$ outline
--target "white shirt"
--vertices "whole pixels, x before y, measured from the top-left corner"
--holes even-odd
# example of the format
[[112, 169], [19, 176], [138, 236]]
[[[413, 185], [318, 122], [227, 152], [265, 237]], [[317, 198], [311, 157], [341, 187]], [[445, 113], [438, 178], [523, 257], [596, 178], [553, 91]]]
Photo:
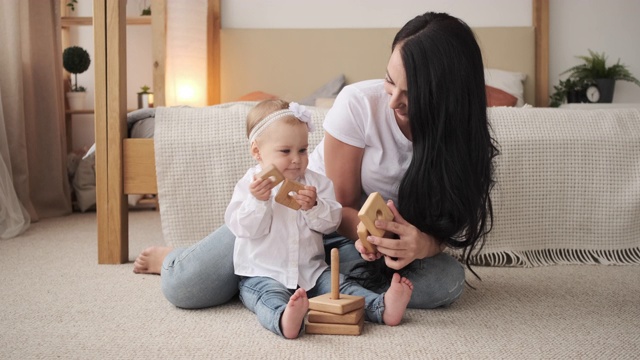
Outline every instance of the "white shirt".
[[301, 210], [297, 211], [275, 202], [274, 198], [282, 183], [272, 189], [270, 200], [262, 201], [257, 199], [249, 192], [249, 185], [253, 178], [261, 169], [259, 165], [248, 170], [235, 187], [233, 195], [225, 213], [225, 221], [230, 230], [236, 235], [234, 250], [234, 267], [236, 275], [247, 276], [263, 276], [272, 278], [280, 282], [290, 289], [300, 287], [308, 290], [315, 286], [316, 280], [327, 267], [324, 257], [322, 235], [334, 232], [339, 226], [341, 219], [341, 205], [336, 201], [332, 182], [324, 176], [309, 170], [297, 181], [304, 184], [315, 186], [317, 190], [317, 205], [307, 211]]
[[[389, 106], [390, 97], [384, 90], [384, 79], [362, 81], [346, 86], [338, 95], [333, 105], [326, 115], [323, 125], [325, 131], [338, 140], [350, 145], [360, 148], [364, 148], [361, 170], [361, 182], [364, 193], [363, 200], [372, 192], [379, 192], [385, 200], [390, 199], [397, 203], [398, 190], [400, 182], [410, 163], [412, 156], [412, 144], [401, 131], [396, 121], [393, 111]], [[324, 158], [324, 139], [310, 156], [309, 168], [325, 175]]]

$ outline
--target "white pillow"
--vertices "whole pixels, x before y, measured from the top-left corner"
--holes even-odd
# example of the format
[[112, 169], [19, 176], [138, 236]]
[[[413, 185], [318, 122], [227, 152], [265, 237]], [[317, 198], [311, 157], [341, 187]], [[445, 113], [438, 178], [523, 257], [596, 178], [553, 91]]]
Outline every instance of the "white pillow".
[[514, 72], [496, 69], [484, 68], [485, 84], [502, 90], [512, 95], [517, 98], [516, 108], [524, 106], [524, 87], [523, 83], [526, 78], [526, 74], [518, 72]]

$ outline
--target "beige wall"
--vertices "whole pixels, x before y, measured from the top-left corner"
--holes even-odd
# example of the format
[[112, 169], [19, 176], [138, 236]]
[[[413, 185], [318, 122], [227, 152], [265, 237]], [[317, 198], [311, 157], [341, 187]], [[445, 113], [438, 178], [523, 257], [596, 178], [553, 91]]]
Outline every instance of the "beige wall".
[[[470, 26], [531, 26], [531, 0], [294, 0], [222, 0], [222, 27], [290, 27], [327, 27], [331, 28], [352, 27], [399, 27], [412, 17], [426, 11], [443, 11], [464, 19]], [[559, 73], [577, 63], [576, 55], [587, 54], [588, 49], [607, 53], [611, 61], [622, 60], [636, 77], [640, 77], [640, 48], [637, 37], [640, 33], [640, 1], [618, 0], [550, 0], [550, 91], [559, 78]], [[127, 43], [128, 63], [128, 106], [136, 108], [136, 93], [141, 85], [152, 83], [150, 26], [129, 26]], [[75, 116], [74, 121], [74, 147], [93, 144], [93, 125], [92, 117]], [[628, 82], [618, 82], [613, 102], [640, 102], [640, 88]], [[71, 41], [87, 49], [93, 56], [93, 35], [90, 27], [78, 27], [72, 33]], [[88, 71], [79, 76], [79, 83], [87, 87], [93, 97], [93, 66]], [[79, 0], [77, 12], [79, 16], [91, 16], [92, 0]], [[138, 15], [144, 0], [127, 0], [127, 11], [128, 15]]]
[[314, 0], [222, 0], [222, 26], [233, 28], [333, 28], [400, 27], [413, 17], [426, 11], [447, 12], [462, 19], [473, 27], [490, 26], [531, 26], [531, 0]]

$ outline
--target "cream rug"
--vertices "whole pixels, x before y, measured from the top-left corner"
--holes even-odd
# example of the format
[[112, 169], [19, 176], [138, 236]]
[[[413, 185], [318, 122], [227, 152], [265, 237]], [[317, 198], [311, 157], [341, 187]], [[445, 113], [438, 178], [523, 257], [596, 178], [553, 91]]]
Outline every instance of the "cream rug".
[[[131, 263], [120, 265], [97, 265], [95, 213], [87, 213], [40, 221], [34, 224], [21, 237], [0, 241], [0, 359], [355, 359], [634, 359], [640, 354], [640, 266], [567, 265], [532, 268], [475, 268], [483, 280], [468, 279], [477, 290], [467, 289], [460, 300], [449, 308], [434, 310], [409, 310], [401, 326], [389, 327], [366, 323], [363, 334], [357, 337], [347, 336], [304, 335], [298, 340], [285, 340], [262, 328], [255, 317], [236, 300], [224, 306], [196, 311], [176, 309], [161, 294], [159, 276], [133, 274]], [[130, 215], [130, 260], [146, 246], [162, 243], [162, 233], [158, 213], [153, 211], [137, 211]]]

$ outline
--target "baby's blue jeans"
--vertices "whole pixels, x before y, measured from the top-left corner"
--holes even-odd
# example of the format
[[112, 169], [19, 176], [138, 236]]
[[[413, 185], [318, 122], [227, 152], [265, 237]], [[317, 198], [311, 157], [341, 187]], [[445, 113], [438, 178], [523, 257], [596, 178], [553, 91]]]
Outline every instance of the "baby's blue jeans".
[[[239, 290], [240, 299], [247, 308], [256, 314], [261, 325], [278, 335], [283, 336], [280, 326], [280, 320], [290, 298], [295, 290], [287, 289], [283, 284], [269, 277], [240, 277]], [[370, 322], [383, 323], [382, 314], [384, 310], [384, 295], [366, 289], [352, 281], [345, 281], [344, 275], [340, 275], [340, 294], [363, 296], [365, 300], [365, 319]], [[329, 268], [320, 275], [315, 286], [307, 292], [307, 296], [311, 298], [331, 292], [331, 272]], [[303, 323], [299, 331], [304, 329]]]

